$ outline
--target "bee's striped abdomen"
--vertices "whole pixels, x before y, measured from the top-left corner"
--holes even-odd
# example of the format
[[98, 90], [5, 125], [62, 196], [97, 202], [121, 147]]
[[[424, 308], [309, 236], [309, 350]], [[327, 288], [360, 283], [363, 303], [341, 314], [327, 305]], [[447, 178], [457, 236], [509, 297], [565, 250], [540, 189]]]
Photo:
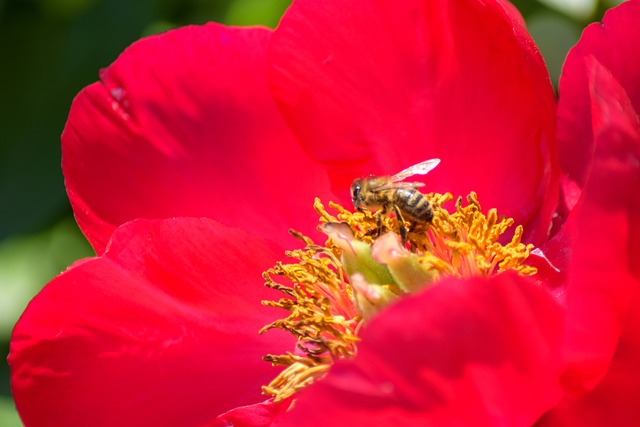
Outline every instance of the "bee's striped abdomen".
[[414, 188], [403, 188], [396, 191], [394, 195], [394, 203], [402, 212], [406, 216], [411, 219], [423, 222], [430, 222], [433, 218], [433, 211], [429, 202], [425, 196], [421, 192]]

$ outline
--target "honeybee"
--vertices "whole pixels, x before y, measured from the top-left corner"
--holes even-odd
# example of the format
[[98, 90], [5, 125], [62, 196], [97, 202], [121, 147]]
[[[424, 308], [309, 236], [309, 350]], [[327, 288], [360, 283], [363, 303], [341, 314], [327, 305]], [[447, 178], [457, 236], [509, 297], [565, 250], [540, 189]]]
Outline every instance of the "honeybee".
[[364, 178], [359, 178], [354, 181], [350, 189], [352, 201], [355, 209], [359, 211], [366, 209], [371, 212], [378, 212], [377, 221], [379, 235], [381, 230], [381, 216], [388, 214], [390, 210], [394, 211], [398, 221], [402, 241], [406, 243], [407, 231], [404, 225], [404, 217], [415, 223], [429, 223], [433, 218], [433, 211], [430, 203], [425, 196], [418, 189], [426, 184], [419, 182], [401, 182], [414, 175], [423, 175], [428, 173], [440, 163], [440, 159], [430, 159], [412, 166], [392, 176], [372, 176]]

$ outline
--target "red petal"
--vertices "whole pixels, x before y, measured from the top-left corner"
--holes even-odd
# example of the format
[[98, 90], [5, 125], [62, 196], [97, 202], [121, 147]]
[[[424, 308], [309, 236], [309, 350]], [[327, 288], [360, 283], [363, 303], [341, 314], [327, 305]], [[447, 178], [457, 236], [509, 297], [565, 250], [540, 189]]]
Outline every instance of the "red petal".
[[124, 225], [114, 233], [112, 244], [102, 257], [80, 263], [53, 280], [31, 303], [14, 330], [9, 358], [12, 374], [12, 388], [18, 410], [27, 426], [198, 426], [235, 407], [261, 402], [260, 386], [273, 378], [278, 372], [260, 358], [267, 353], [281, 353], [295, 345], [287, 335], [274, 333], [262, 338], [256, 332], [281, 314], [260, 305], [260, 300], [279, 296], [262, 286], [261, 272], [281, 256], [279, 249], [245, 232], [224, 227], [209, 219], [175, 219], [160, 221], [139, 220]]
[[640, 1], [629, 1], [605, 13], [602, 23], [594, 23], [585, 29], [579, 43], [570, 51], [563, 68], [559, 89], [560, 99], [558, 109], [558, 141], [559, 159], [563, 170], [583, 188], [586, 181], [593, 152], [594, 137], [592, 127], [587, 125], [592, 122], [591, 96], [589, 92], [589, 70], [585, 63], [586, 58], [594, 58], [610, 71], [614, 78], [624, 87], [635, 110], [640, 112], [640, 55], [637, 48], [640, 43]]
[[335, 365], [326, 378], [302, 393], [292, 410], [286, 425], [325, 426], [407, 426], [422, 425], [445, 426], [530, 425], [560, 397], [560, 388], [557, 383], [558, 367], [557, 358], [561, 335], [561, 311], [545, 291], [514, 275], [502, 275], [487, 281], [481, 278], [443, 281], [426, 292], [401, 301], [376, 317], [362, 333], [357, 355], [353, 362]]
[[[640, 39], [637, 24], [640, 13], [640, 2], [630, 1], [606, 14], [602, 27], [595, 25], [587, 29], [567, 62], [565, 83], [568, 95], [565, 113], [573, 111], [574, 115], [560, 118], [577, 122], [560, 123], [559, 129], [575, 132], [565, 150], [585, 150], [587, 160], [584, 164], [570, 163], [575, 179], [587, 180], [582, 199], [572, 214], [576, 219], [572, 258], [569, 273], [566, 359], [569, 367], [562, 377], [569, 396], [539, 422], [540, 427], [636, 426], [640, 415], [637, 398], [640, 393], [640, 377], [638, 369], [640, 353], [640, 270], [637, 264], [640, 254], [637, 244], [640, 238], [640, 201], [637, 196], [640, 185], [640, 123], [638, 119], [637, 43]], [[593, 126], [583, 131], [588, 119]], [[578, 162], [584, 157], [570, 153]], [[635, 77], [630, 80], [629, 69]]]
[[628, 427], [637, 427], [640, 416], [640, 405], [638, 405], [638, 396], [640, 396], [640, 370], [637, 365], [640, 357], [640, 297], [636, 296], [628, 310], [632, 314], [628, 318], [610, 368], [601, 382], [589, 393], [582, 398], [577, 400], [570, 398], [565, 399], [535, 426], [540, 427], [600, 427], [605, 426]]
[[570, 392], [578, 394], [590, 389], [602, 378], [614, 353], [624, 325], [631, 314], [630, 305], [640, 290], [640, 271], [637, 264], [640, 254], [636, 244], [640, 239], [640, 199], [637, 192], [640, 187], [640, 122], [625, 92], [609, 71], [591, 57], [586, 63], [589, 74], [589, 83], [596, 150], [580, 207], [576, 214], [576, 232], [572, 249], [572, 259], [569, 267], [567, 335], [567, 348], [569, 369], [565, 376], [565, 382]]
[[78, 222], [98, 253], [102, 252], [113, 230], [122, 223], [137, 218], [158, 218], [180, 216], [207, 216], [276, 239], [288, 238], [286, 232], [291, 227], [310, 231], [317, 217], [311, 206], [314, 196], [327, 197], [326, 172], [303, 153], [279, 116], [267, 88], [265, 60], [270, 31], [262, 28], [240, 29], [210, 24], [202, 27], [188, 27], [139, 41], [126, 50], [110, 67], [102, 71], [101, 80], [82, 91], [73, 104], [63, 136], [63, 167], [68, 191]]
[[228, 412], [219, 416], [214, 422], [201, 427], [268, 427], [277, 424], [278, 420], [285, 414], [291, 403], [291, 399], [276, 403], [271, 400], [252, 405], [235, 408]]
[[485, 206], [497, 207], [500, 212], [530, 226], [536, 240], [545, 236], [557, 200], [554, 134], [555, 102], [545, 67], [538, 51], [513, 10], [496, 1], [458, 0], [425, 1], [421, 0], [389, 0], [332, 2], [312, 0], [297, 0], [287, 12], [273, 35], [269, 51], [271, 89], [285, 118], [313, 157], [328, 164], [334, 186], [342, 195], [353, 178], [359, 175], [397, 173], [400, 169], [430, 158], [442, 158], [442, 164], [426, 178], [429, 190], [464, 195], [476, 190]]

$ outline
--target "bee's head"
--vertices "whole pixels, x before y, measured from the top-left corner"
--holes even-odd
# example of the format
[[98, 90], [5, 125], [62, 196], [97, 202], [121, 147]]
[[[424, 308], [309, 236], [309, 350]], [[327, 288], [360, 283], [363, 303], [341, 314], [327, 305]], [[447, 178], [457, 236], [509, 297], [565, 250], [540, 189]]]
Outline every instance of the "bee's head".
[[360, 206], [362, 202], [361, 194], [362, 186], [362, 181], [359, 177], [358, 179], [354, 180], [350, 188], [351, 197], [353, 205], [356, 210], [361, 210]]

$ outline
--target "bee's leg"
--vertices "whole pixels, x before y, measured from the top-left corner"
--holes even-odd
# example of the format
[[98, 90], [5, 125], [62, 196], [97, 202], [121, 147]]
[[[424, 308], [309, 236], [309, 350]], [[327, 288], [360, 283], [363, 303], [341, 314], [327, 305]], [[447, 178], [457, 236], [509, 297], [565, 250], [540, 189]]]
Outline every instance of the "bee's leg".
[[375, 237], [376, 239], [379, 233], [378, 227], [370, 230], [365, 233], [364, 232], [364, 236]]
[[382, 215], [383, 215], [387, 212], [385, 211], [378, 213], [376, 220], [377, 228], [377, 234], [376, 238], [381, 236], [382, 230]]
[[379, 212], [375, 214], [376, 222], [376, 227], [371, 229], [367, 231], [367, 232], [363, 235], [372, 237], [376, 239], [381, 235], [382, 231], [382, 215], [384, 215], [384, 212]]
[[394, 203], [393, 207], [398, 223], [399, 230], [403, 245], [406, 243], [407, 239], [407, 229], [406, 229], [404, 220], [401, 213], [400, 209]]

